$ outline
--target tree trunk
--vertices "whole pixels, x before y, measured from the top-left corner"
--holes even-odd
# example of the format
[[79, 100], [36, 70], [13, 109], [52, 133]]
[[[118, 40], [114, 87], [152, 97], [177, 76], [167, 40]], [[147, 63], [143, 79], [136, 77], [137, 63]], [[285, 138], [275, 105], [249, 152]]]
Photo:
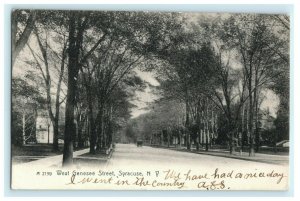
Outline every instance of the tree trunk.
[[187, 150], [191, 150], [190, 138], [189, 129], [188, 131], [189, 125], [189, 111], [188, 104], [188, 100], [186, 100], [186, 142]]
[[[205, 141], [205, 137], [204, 133], [205, 135], [204, 129], [202, 129], [200, 130], [201, 140], [201, 145], [203, 149], [204, 147]], [[203, 126], [203, 122], [202, 125]], [[203, 128], [204, 128], [205, 127], [203, 127]]]
[[208, 131], [206, 128], [205, 131], [206, 138], [205, 145], [205, 151], [208, 151], [209, 147], [207, 146], [209, 145], [208, 138]]
[[48, 141], [47, 140], [48, 143], [46, 144], [50, 144], [50, 124], [48, 124], [47, 127]]
[[12, 68], [13, 68], [15, 61], [17, 57], [21, 51], [24, 47], [27, 42], [34, 27], [36, 16], [36, 12], [31, 10], [28, 18], [26, 22], [26, 25], [23, 32], [20, 35], [18, 40], [16, 40], [17, 30], [18, 29], [17, 25], [16, 12], [18, 12], [19, 11], [15, 11], [13, 12], [12, 13], [12, 25], [11, 29], [12, 33], [12, 44], [11, 42], [12, 50], [12, 57], [11, 64]]
[[168, 149], [170, 146], [170, 133], [167, 128], [167, 143]]
[[[75, 95], [73, 87], [70, 80], [68, 82], [68, 93], [66, 107], [65, 126], [64, 141], [63, 160], [63, 166], [68, 166], [72, 164], [73, 162], [73, 140], [75, 131], [74, 116], [74, 103]], [[71, 79], [73, 79], [73, 77], [68, 77]]]
[[90, 152], [91, 154], [95, 154], [96, 153], [96, 149], [95, 149], [97, 137], [96, 128], [95, 122], [93, 114], [93, 103], [91, 81], [91, 76], [90, 74], [87, 80], [84, 74], [83, 76], [83, 80], [86, 88], [87, 95], [88, 115], [87, 121], [89, 122], [87, 123], [88, 129], [88, 133], [89, 139], [90, 145], [89, 143], [90, 148]]
[[108, 136], [108, 142], [109, 146], [111, 146], [113, 142], [114, 138], [113, 140], [113, 133], [114, 135], [113, 130], [112, 120], [113, 122], [112, 118], [113, 108], [114, 107], [110, 106], [109, 115], [109, 121], [108, 130], [109, 128], [108, 134], [109, 138]]
[[98, 108], [97, 123], [97, 150], [101, 150], [102, 147], [104, 147], [105, 140], [104, 137], [104, 116], [103, 118], [104, 113], [104, 109], [102, 105], [100, 105], [98, 106], [99, 110]]
[[58, 120], [56, 117], [55, 120], [53, 124], [53, 151], [57, 151], [59, 150], [58, 141], [59, 130], [58, 125]]
[[232, 129], [230, 132], [230, 142], [229, 140], [230, 146], [230, 154], [233, 154], [235, 151], [235, 146], [234, 141], [235, 143], [234, 136], [234, 132]]
[[92, 98], [91, 89], [87, 87], [89, 86], [87, 84], [86, 87], [87, 92], [88, 108], [88, 117], [89, 125], [88, 123], [89, 128], [89, 132], [90, 148], [90, 152], [91, 154], [95, 154], [96, 153], [96, 149], [95, 149], [97, 137], [96, 128], [95, 122], [93, 114], [93, 107]]
[[95, 154], [96, 152], [95, 145], [96, 147], [96, 137], [97, 139], [96, 128], [95, 123], [92, 117], [90, 117], [90, 152], [91, 154]]
[[252, 92], [252, 65], [250, 65], [249, 76], [248, 84], [249, 98], [249, 125], [250, 143], [249, 152], [249, 156], [254, 156], [254, 144], [253, 127], [253, 112], [254, 112]]
[[23, 112], [22, 121], [22, 144], [25, 145], [26, 144], [26, 140], [25, 142], [26, 138], [26, 114], [27, 113]]
[[181, 147], [181, 142], [182, 134], [180, 130], [178, 132], [179, 136], [178, 134], [178, 142], [180, 149]]
[[257, 152], [259, 151], [260, 141], [259, 130], [258, 119], [259, 121], [258, 114], [259, 116], [258, 100], [256, 100], [255, 107], [255, 145], [256, 143], [255, 151]]
[[244, 148], [244, 141], [245, 125], [245, 107], [243, 103], [242, 108], [241, 122], [242, 120], [241, 125], [241, 152], [245, 151], [243, 150]]
[[101, 130], [102, 142], [102, 146], [100, 146], [104, 149], [108, 148], [107, 147], [107, 134], [106, 125], [107, 121], [106, 123], [106, 118], [105, 111], [103, 111], [101, 123]]
[[74, 116], [74, 109], [76, 104], [76, 100], [75, 96], [76, 96], [77, 83], [76, 81], [78, 73], [78, 62], [79, 50], [76, 45], [75, 29], [76, 13], [71, 11], [69, 22], [69, 48], [68, 55], [69, 53], [68, 76], [68, 82], [67, 89], [68, 87], [66, 103], [65, 120], [64, 146], [63, 155], [63, 166], [70, 166], [73, 162], [73, 140], [75, 131]]
[[208, 141], [209, 136], [208, 123], [207, 119], [206, 119], [204, 124], [205, 128], [204, 127], [205, 137], [205, 151], [208, 151], [209, 147], [208, 148], [209, 144], [209, 139]]
[[89, 93], [87, 93], [88, 95], [88, 118], [89, 134], [90, 148], [90, 152], [91, 154], [95, 154], [97, 152], [95, 152], [96, 150], [95, 149], [97, 137], [96, 128], [95, 122], [93, 116], [93, 110], [91, 99], [89, 97]]
[[260, 143], [260, 140], [258, 128], [259, 127], [258, 124], [259, 116], [258, 118], [259, 112], [259, 103], [258, 86], [258, 73], [256, 69], [255, 74], [255, 81], [254, 98], [254, 102], [255, 108], [254, 106], [255, 112], [255, 142], [256, 148], [255, 146], [255, 151], [258, 152]]
[[[58, 139], [59, 135], [59, 125], [60, 107], [60, 99], [61, 85], [63, 77], [65, 65], [65, 59], [66, 55], [65, 51], [67, 47], [64, 45], [62, 53], [61, 69], [57, 86], [56, 98], [55, 103], [55, 112], [54, 123], [52, 120], [54, 132], [53, 139], [53, 149], [54, 151], [58, 151], [59, 149]], [[49, 92], [50, 94], [50, 91]]]
[[[90, 139], [90, 129], [89, 120], [88, 116], [87, 116], [84, 127], [85, 127], [85, 130], [84, 135], [89, 137], [86, 139], [86, 137], [84, 137], [84, 141], [82, 142], [84, 142], [84, 146], [89, 146], [90, 144], [89, 145]], [[87, 144], [87, 140], [88, 138], [88, 142]]]
[[[199, 140], [197, 141], [197, 146], [196, 149], [198, 151], [200, 150], [200, 143], [201, 143], [201, 130], [199, 125], [198, 138], [197, 139]], [[200, 125], [200, 124], [199, 124]]]
[[77, 115], [77, 142], [78, 140], [77, 145], [78, 148], [82, 148], [84, 145], [83, 146], [82, 131], [83, 124], [82, 115], [84, 114], [80, 113], [78, 114]]
[[81, 124], [79, 124], [77, 130], [78, 128], [78, 148], [83, 148], [84, 147], [84, 143], [82, 135], [82, 128]]
[[275, 131], [274, 142], [274, 152], [277, 153], [277, 143], [278, 135], [277, 131]]

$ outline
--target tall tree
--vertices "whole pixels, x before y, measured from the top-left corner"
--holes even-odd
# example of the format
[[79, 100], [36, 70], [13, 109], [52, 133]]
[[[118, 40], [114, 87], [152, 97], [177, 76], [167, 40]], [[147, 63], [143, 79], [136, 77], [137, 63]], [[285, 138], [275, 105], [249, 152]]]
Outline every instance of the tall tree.
[[[55, 32], [50, 33], [49, 27], [39, 26], [39, 28], [36, 27], [34, 31], [36, 40], [41, 53], [38, 54], [28, 45], [30, 51], [34, 59], [35, 63], [39, 70], [43, 78], [46, 94], [47, 104], [47, 108], [48, 112], [53, 128], [53, 150], [56, 151], [59, 149], [58, 144], [59, 129], [59, 125], [60, 107], [65, 99], [61, 98], [62, 84], [64, 76], [66, 59], [67, 40], [64, 34], [60, 35], [59, 33]], [[52, 97], [51, 89], [52, 89], [56, 79], [58, 79], [55, 87], [56, 93], [55, 98]], [[52, 34], [56, 35], [57, 41], [49, 41], [49, 35]], [[57, 51], [52, 48], [50, 44], [58, 46], [62, 44], [60, 49]], [[59, 62], [60, 67], [55, 66]], [[58, 72], [54, 74], [55, 69]], [[52, 107], [54, 104], [54, 112]], [[41, 36], [44, 35], [44, 37]], [[54, 75], [57, 74], [57, 76]]]
[[254, 15], [246, 14], [242, 15], [238, 15], [232, 16], [226, 20], [222, 26], [222, 34], [221, 38], [228, 47], [236, 49], [239, 54], [239, 59], [243, 67], [243, 72], [246, 77], [245, 81], [248, 92], [247, 98], [244, 98], [244, 100], [248, 99], [249, 103], [249, 122], [250, 148], [249, 155], [254, 155], [255, 134], [259, 134], [254, 130], [257, 130], [257, 120], [255, 120], [258, 115], [258, 111], [259, 92], [262, 87], [267, 87], [278, 74], [274, 71], [274, 67], [281, 66], [284, 61], [277, 51], [285, 44], [274, 34], [274, 25], [273, 21], [269, 19], [267, 15], [262, 15], [258, 14]]
[[11, 15], [11, 22], [12, 20], [11, 27], [11, 38], [12, 36], [11, 47], [12, 54], [11, 65], [13, 69], [13, 67], [17, 57], [26, 44], [34, 28], [34, 26], [36, 19], [36, 11], [32, 10], [14, 10]]

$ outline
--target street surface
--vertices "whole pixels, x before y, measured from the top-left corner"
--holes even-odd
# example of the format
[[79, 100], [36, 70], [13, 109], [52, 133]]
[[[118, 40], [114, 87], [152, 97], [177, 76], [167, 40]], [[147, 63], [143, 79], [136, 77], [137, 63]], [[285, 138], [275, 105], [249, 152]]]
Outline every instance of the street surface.
[[[253, 167], [257, 168], [264, 167], [283, 166], [287, 166], [287, 164], [282, 164], [276, 165], [263, 163], [259, 162], [242, 160], [215, 156], [202, 154], [198, 154], [178, 151], [160, 148], [155, 148], [146, 146], [138, 147], [133, 144], [117, 144], [114, 152], [111, 159], [107, 162], [106, 166], [108, 169], [113, 168], [129, 167], [142, 168], [147, 168], [170, 167], [168, 168], [176, 167], [180, 168], [184, 167], [197, 168], [209, 168], [213, 167], [234, 168], [241, 168], [245, 167], [246, 168]], [[264, 154], [267, 161], [268, 155]]]
[[[61, 168], [62, 155], [44, 158], [30, 162], [13, 165], [12, 170], [12, 185], [14, 189], [100, 189], [138, 190], [143, 189], [155, 190], [166, 189], [176, 190], [180, 189], [191, 190], [223, 189], [223, 188], [235, 190], [283, 190], [288, 188], [289, 176], [289, 167], [287, 163], [279, 164], [272, 164], [203, 154], [189, 153], [191, 152], [171, 150], [164, 148], [157, 148], [145, 146], [139, 147], [133, 144], [117, 144], [110, 158], [103, 158], [87, 157], [83, 155], [90, 150], [86, 149], [74, 152], [74, 166], [66, 168]], [[64, 176], [57, 174], [58, 171], [64, 172]], [[74, 172], [80, 175], [75, 177]], [[265, 155], [267, 161], [269, 155]], [[261, 159], [264, 155], [259, 156]]]
[[[212, 152], [205, 154], [188, 153], [190, 152], [172, 150], [164, 148], [157, 148], [146, 146], [138, 147], [134, 144], [116, 144], [116, 147], [112, 154], [112, 158], [105, 159], [101, 158], [92, 160], [90, 158], [82, 156], [82, 154], [88, 153], [89, 149], [86, 149], [74, 152], [74, 167], [78, 168], [82, 167], [86, 168], [89, 167], [113, 169], [120, 168], [138, 168], [145, 169], [166, 168], [209, 168], [214, 167], [231, 168], [256, 167], [254, 168], [279, 166], [284, 167], [288, 167], [288, 156], [280, 156], [264, 154], [258, 154], [253, 158], [249, 158], [252, 160], [260, 160], [258, 161], [251, 161], [232, 158], [228, 158], [229, 154], [228, 153], [224, 153], [227, 157], [214, 156]], [[56, 167], [61, 167], [62, 155], [58, 155], [56, 156], [49, 157], [25, 163], [17, 164], [19, 166], [33, 166]], [[276, 162], [276, 164], [268, 163], [271, 159]], [[246, 152], [243, 158], [248, 159]], [[260, 162], [262, 161], [266, 161], [266, 163]]]

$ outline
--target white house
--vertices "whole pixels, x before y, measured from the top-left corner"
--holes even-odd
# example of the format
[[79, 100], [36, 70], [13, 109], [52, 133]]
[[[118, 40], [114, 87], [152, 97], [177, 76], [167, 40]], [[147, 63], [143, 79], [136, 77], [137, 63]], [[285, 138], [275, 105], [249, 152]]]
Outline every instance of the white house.
[[36, 123], [36, 137], [37, 143], [46, 143], [50, 144], [53, 143], [53, 127], [50, 119], [48, 115], [47, 111], [38, 111]]

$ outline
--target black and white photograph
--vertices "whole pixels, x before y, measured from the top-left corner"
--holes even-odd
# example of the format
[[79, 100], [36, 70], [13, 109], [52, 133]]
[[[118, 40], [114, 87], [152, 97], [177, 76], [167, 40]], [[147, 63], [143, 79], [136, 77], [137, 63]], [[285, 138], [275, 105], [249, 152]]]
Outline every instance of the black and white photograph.
[[235, 190], [278, 190], [289, 191], [290, 173], [290, 111], [290, 13], [165, 12], [151, 11], [24, 9], [12, 9], [11, 17], [11, 189], [18, 190], [170, 190], [228, 191]]

